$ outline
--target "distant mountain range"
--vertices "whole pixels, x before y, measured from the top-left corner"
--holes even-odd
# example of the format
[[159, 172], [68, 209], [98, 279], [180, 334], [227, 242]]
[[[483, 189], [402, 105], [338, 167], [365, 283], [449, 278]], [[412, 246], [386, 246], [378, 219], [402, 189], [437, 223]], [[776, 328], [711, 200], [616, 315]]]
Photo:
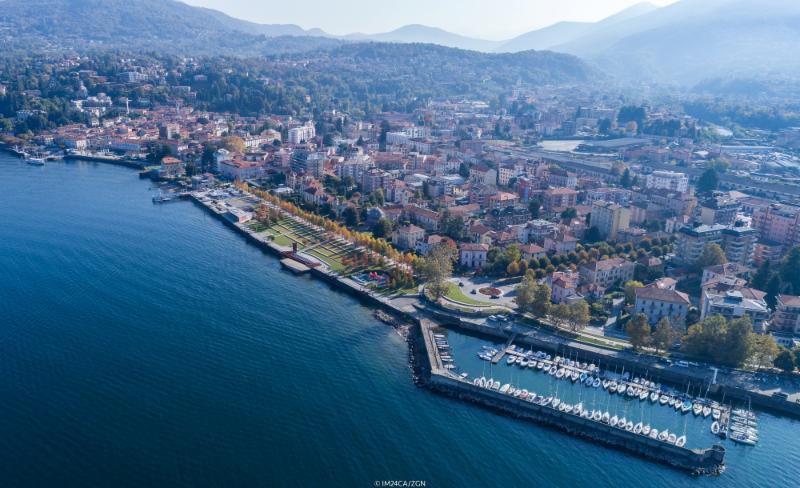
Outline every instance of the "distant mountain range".
[[690, 85], [709, 79], [789, 77], [800, 76], [800, 58], [795, 52], [800, 43], [800, 0], [685, 0], [660, 8], [648, 3], [640, 3], [595, 23], [562, 22], [504, 41], [491, 41], [459, 35], [438, 28], [419, 25], [408, 25], [387, 33], [334, 36], [319, 29], [306, 30], [293, 24], [260, 24], [234, 18], [218, 11], [190, 6], [175, 0], [0, 0], [0, 52], [29, 49], [48, 50], [88, 47], [154, 48], [200, 53], [250, 54], [269, 54], [331, 48], [352, 42], [425, 43], [476, 51], [502, 53], [536, 50], [549, 50], [578, 56], [619, 79], [629, 81], [657, 81]]

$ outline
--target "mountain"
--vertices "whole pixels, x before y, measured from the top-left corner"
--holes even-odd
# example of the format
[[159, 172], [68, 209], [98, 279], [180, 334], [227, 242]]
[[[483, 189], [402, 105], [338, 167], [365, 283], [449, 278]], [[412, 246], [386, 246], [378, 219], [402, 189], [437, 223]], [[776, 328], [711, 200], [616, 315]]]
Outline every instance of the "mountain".
[[500, 45], [495, 51], [502, 52], [516, 52], [533, 49], [539, 50], [548, 49], [591, 35], [596, 32], [604, 30], [614, 25], [649, 13], [659, 8], [651, 3], [643, 2], [632, 6], [600, 21], [595, 23], [585, 22], [559, 22], [550, 26], [523, 34]]
[[439, 28], [415, 24], [404, 26], [390, 32], [375, 34], [367, 34], [357, 33], [344, 36], [345, 39], [362, 41], [366, 40], [379, 42], [424, 43], [484, 52], [491, 51], [503, 43], [499, 41], [492, 41], [468, 37], [452, 33]]
[[[88, 48], [142, 48], [176, 52], [243, 54], [257, 54], [309, 49], [340, 44], [342, 42], [320, 37], [308, 37], [311, 33], [291, 25], [260, 25], [233, 18], [213, 10], [195, 7], [173, 0], [0, 0], [0, 51], [29, 50], [56, 50]], [[303, 40], [279, 38], [267, 40], [270, 35], [304, 35]]]
[[227, 28], [255, 35], [263, 35], [268, 37], [291, 36], [308, 36], [331, 37], [330, 35], [319, 29], [314, 29], [306, 30], [299, 26], [294, 24], [261, 24], [235, 18], [216, 10], [199, 7], [195, 7], [199, 10], [214, 18]]
[[800, 2], [781, 0], [683, 0], [678, 2], [595, 31], [563, 44], [552, 46], [553, 50], [573, 54], [588, 60], [623, 79], [638, 81], [658, 81], [691, 85], [711, 78], [764, 78], [800, 75], [800, 56], [795, 55], [800, 42]]

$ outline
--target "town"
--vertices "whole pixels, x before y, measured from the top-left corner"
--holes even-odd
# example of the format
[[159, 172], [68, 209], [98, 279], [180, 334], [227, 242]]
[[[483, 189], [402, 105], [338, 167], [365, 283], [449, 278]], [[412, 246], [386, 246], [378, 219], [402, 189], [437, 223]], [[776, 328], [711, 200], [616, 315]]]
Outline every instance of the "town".
[[[745, 370], [777, 375], [793, 372], [800, 363], [800, 158], [800, 128], [731, 132], [680, 111], [679, 105], [622, 102], [574, 88], [519, 83], [498, 99], [435, 97], [408, 111], [349, 111], [312, 106], [312, 95], [304, 96], [308, 107], [292, 114], [265, 113], [253, 115], [210, 110], [213, 72], [202, 62], [186, 58], [166, 66], [155, 59], [118, 58], [106, 70], [86, 69], [87, 59], [66, 59], [50, 65], [58, 97], [49, 99], [40, 91], [0, 78], [0, 137], [3, 147], [40, 166], [55, 160], [85, 160], [132, 166], [160, 185], [155, 204], [189, 196], [255, 240], [280, 252], [288, 269], [300, 273], [316, 269], [409, 315], [419, 308], [518, 333], [509, 322], [588, 345], [644, 353], [675, 368], [709, 365], [717, 372]], [[792, 376], [758, 388], [771, 401], [797, 402], [800, 397]], [[744, 443], [756, 442], [746, 435], [737, 437]], [[264, 88], [276, 82], [262, 77]]]

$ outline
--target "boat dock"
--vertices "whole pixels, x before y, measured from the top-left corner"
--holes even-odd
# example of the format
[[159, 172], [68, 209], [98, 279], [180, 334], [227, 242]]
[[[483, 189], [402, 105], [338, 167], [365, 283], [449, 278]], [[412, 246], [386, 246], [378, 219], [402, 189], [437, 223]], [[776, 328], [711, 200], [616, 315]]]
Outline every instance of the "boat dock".
[[285, 258], [280, 260], [282, 266], [290, 271], [295, 274], [303, 274], [308, 272], [312, 269], [301, 263], [293, 259], [289, 258]]
[[492, 363], [495, 364], [499, 363], [508, 352], [513, 343], [516, 338], [516, 333], [512, 333], [504, 347], [499, 351], [497, 353], [492, 359]]

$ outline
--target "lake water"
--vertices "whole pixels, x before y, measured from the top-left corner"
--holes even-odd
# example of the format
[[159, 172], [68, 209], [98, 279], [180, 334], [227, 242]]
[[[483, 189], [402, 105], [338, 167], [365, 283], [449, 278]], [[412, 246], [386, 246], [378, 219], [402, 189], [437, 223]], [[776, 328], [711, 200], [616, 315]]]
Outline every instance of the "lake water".
[[[308, 277], [297, 277], [281, 270], [277, 260], [257, 250], [190, 201], [153, 206], [148, 184], [129, 169], [86, 163], [51, 163], [39, 168], [0, 153], [0, 399], [0, 486], [373, 486], [374, 480], [425, 480], [429, 486], [617, 486], [624, 484], [656, 486], [787, 486], [795, 484], [800, 470], [800, 424], [760, 413], [761, 443], [753, 449], [728, 444], [728, 469], [722, 477], [692, 480], [686, 474], [527, 422], [519, 421], [415, 387], [411, 379], [406, 343], [356, 300]], [[484, 341], [452, 333], [460, 367], [477, 372], [485, 366], [474, 354]], [[497, 372], [535, 383], [537, 374], [509, 369]]]

